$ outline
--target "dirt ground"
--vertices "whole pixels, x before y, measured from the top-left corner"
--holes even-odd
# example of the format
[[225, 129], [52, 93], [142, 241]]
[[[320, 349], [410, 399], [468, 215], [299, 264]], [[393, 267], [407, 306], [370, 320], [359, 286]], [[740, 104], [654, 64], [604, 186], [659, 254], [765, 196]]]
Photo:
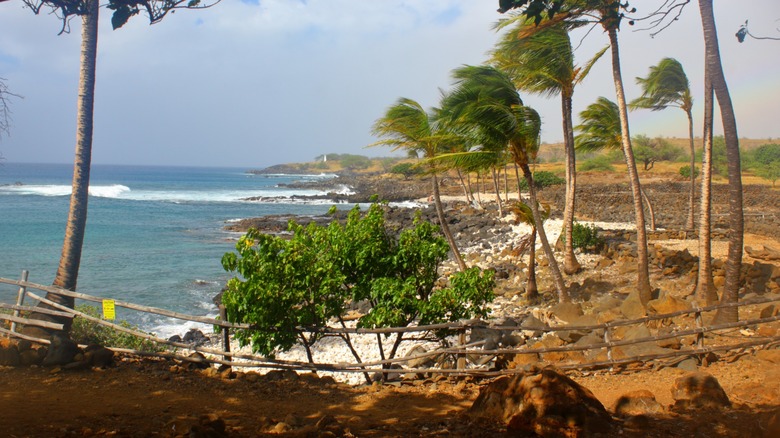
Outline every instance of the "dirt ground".
[[[502, 425], [473, 419], [467, 412], [488, 379], [434, 377], [424, 380], [380, 385], [353, 387], [338, 383], [329, 378], [277, 372], [266, 375], [234, 373], [220, 377], [186, 367], [172, 360], [142, 359], [126, 356], [118, 358], [116, 365], [105, 369], [67, 370], [38, 367], [0, 367], [0, 437], [66, 437], [115, 436], [119, 437], [178, 436], [200, 437], [319, 436], [376, 437], [451, 436], [482, 437], [503, 436], [506, 432]], [[587, 388], [610, 410], [620, 396], [635, 390], [649, 390], [667, 410], [638, 425], [621, 423], [616, 434], [627, 437], [780, 437], [780, 349], [748, 350], [729, 354], [701, 369], [717, 378], [732, 402], [732, 408], [684, 413], [668, 409], [673, 403], [672, 388], [675, 380], [687, 372], [679, 368], [663, 367], [617, 372], [606, 371], [572, 372], [567, 374]], [[748, 235], [745, 246], [769, 243], [780, 249], [780, 243], [759, 235]]]
[[[473, 420], [466, 412], [487, 380], [434, 378], [409, 384], [353, 387], [308, 375], [295, 378], [279, 376], [238, 375], [231, 379], [207, 377], [200, 371], [184, 371], [167, 361], [124, 358], [116, 366], [103, 370], [64, 371], [41, 368], [0, 368], [0, 427], [3, 436], [20, 437], [117, 436], [121, 437], [184, 436], [204, 437], [213, 436], [348, 436], [371, 437], [418, 436], [462, 436], [485, 437], [505, 434], [501, 426]], [[640, 431], [622, 426], [621, 436], [664, 437], [770, 437], [768, 430], [772, 415], [780, 414], [780, 355], [777, 350], [765, 350], [756, 354], [744, 354], [731, 363], [717, 362], [704, 369], [719, 380], [733, 404], [731, 409], [684, 414], [671, 412], [650, 418]], [[686, 372], [676, 367], [627, 373], [612, 374], [605, 371], [587, 374], [575, 373], [569, 375], [589, 389], [609, 410], [619, 396], [638, 389], [649, 389], [663, 406], [673, 404], [671, 388], [674, 380]]]

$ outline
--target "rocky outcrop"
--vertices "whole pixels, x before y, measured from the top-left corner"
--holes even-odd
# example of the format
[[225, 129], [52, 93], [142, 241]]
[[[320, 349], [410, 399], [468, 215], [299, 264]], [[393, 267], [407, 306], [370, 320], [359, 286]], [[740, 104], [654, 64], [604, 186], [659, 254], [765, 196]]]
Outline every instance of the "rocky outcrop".
[[604, 407], [589, 390], [553, 368], [545, 368], [532, 370], [515, 376], [499, 378], [481, 390], [469, 412], [472, 416], [486, 418], [505, 423], [510, 436], [522, 436], [531, 435], [545, 437], [583, 437], [610, 433], [613, 427], [613, 419]]

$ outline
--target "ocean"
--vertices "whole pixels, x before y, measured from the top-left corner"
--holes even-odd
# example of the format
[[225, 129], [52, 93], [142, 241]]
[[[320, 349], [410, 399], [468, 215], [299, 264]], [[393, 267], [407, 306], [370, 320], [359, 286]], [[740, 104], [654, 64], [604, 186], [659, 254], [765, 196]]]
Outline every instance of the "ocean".
[[[316, 215], [325, 213], [334, 203], [327, 201], [304, 201], [292, 199], [293, 195], [321, 195], [317, 190], [292, 190], [278, 185], [303, 180], [332, 179], [334, 189], [341, 189], [335, 175], [253, 175], [240, 168], [219, 168], [93, 165], [91, 175], [88, 219], [77, 288], [79, 292], [195, 315], [216, 315], [217, 310], [212, 300], [230, 276], [221, 268], [221, 256], [232, 249], [240, 234], [225, 231], [225, 224], [238, 219], [276, 214]], [[0, 167], [0, 277], [19, 279], [23, 270], [29, 270], [29, 281], [49, 286], [55, 275], [60, 256], [71, 192], [72, 164], [37, 164], [1, 162]], [[211, 327], [119, 309], [116, 316], [162, 337], [183, 334], [191, 327], [210, 331]], [[0, 302], [14, 303], [17, 288], [0, 284]], [[265, 202], [242, 201], [243, 198], [264, 196]], [[339, 208], [351, 208], [346, 203]]]

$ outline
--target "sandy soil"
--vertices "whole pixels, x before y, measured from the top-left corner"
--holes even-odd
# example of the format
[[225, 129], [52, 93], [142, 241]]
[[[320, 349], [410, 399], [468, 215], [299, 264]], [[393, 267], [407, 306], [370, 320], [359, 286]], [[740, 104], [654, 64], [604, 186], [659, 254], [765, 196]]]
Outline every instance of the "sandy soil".
[[[205, 376], [201, 371], [185, 371], [169, 362], [126, 358], [107, 370], [65, 371], [36, 368], [0, 368], [0, 428], [4, 437], [120, 436], [124, 437], [171, 436], [325, 436], [327, 421], [336, 436], [386, 437], [399, 436], [495, 436], [505, 433], [500, 425], [474, 421], [466, 413], [484, 382], [471, 379], [432, 379], [399, 385], [351, 387], [311, 376], [276, 379], [272, 376], [239, 375], [232, 379]], [[733, 358], [735, 362], [717, 362], [705, 369], [719, 380], [733, 403], [731, 410], [695, 413], [669, 413], [651, 418], [641, 432], [624, 427], [621, 436], [674, 437], [764, 437], [772, 415], [780, 411], [780, 350], [766, 351]], [[663, 406], [672, 405], [671, 388], [674, 380], [685, 373], [676, 367], [615, 374], [604, 372], [571, 375], [610, 408], [619, 396], [638, 389], [649, 389]]]

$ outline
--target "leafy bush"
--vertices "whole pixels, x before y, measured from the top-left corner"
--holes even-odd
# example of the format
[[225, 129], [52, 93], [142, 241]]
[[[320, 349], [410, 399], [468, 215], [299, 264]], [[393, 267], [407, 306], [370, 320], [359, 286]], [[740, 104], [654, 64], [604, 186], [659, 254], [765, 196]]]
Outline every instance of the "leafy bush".
[[600, 155], [584, 161], [580, 165], [578, 170], [583, 172], [592, 171], [598, 171], [611, 172], [615, 170], [612, 164], [613, 160], [607, 155]]
[[[691, 175], [691, 169], [690, 165], [685, 165], [687, 166], [684, 166], [679, 169], [679, 173], [682, 177], [686, 179], [690, 179]], [[694, 167], [694, 178], [698, 177], [700, 173], [699, 169], [696, 167]]]
[[[80, 344], [94, 344], [109, 347], [123, 348], [154, 352], [163, 351], [164, 347], [154, 342], [102, 325], [82, 317], [76, 316], [73, 321], [70, 333], [71, 339]], [[78, 305], [74, 309], [93, 317], [102, 319], [101, 311], [98, 307], [87, 305]], [[113, 322], [122, 327], [138, 331], [140, 331], [138, 327], [129, 323], [124, 320]]]
[[406, 163], [400, 163], [396, 165], [391, 168], [390, 173], [397, 174], [401, 174], [407, 179], [414, 175], [422, 174], [422, 169], [412, 163]]
[[[383, 206], [373, 203], [363, 216], [357, 206], [350, 212], [344, 226], [336, 221], [325, 227], [313, 223], [303, 226], [291, 221], [288, 228], [293, 234], [289, 240], [261, 233], [254, 228], [238, 240], [235, 253], [226, 253], [222, 259], [223, 268], [238, 275], [229, 280], [223, 298], [229, 321], [253, 324], [255, 330], [237, 330], [235, 334], [242, 346], [251, 343], [253, 351], [270, 356], [280, 351], [287, 351], [298, 341], [310, 352], [311, 347], [323, 334], [304, 330], [300, 327], [323, 327], [332, 317], [342, 321], [348, 302], [368, 302], [371, 309], [357, 321], [360, 327], [401, 327], [416, 321], [424, 325], [486, 315], [489, 311], [486, 305], [493, 299], [493, 272], [472, 268], [452, 275], [448, 286], [439, 286], [438, 266], [447, 258], [449, 247], [436, 226], [416, 218], [414, 228], [403, 230], [397, 239], [386, 229]], [[398, 336], [391, 357], [402, 337]]]
[[643, 135], [639, 135], [633, 138], [633, 149], [635, 161], [643, 163], [644, 170], [648, 170], [652, 168], [655, 162], [662, 161], [674, 161], [683, 155], [683, 151], [679, 148], [673, 145], [668, 141], [662, 138], [651, 139]]
[[341, 155], [339, 160], [341, 164], [345, 169], [354, 170], [360, 170], [369, 168], [371, 165], [371, 161], [368, 157], [360, 155], [344, 154]]
[[[546, 171], [537, 171], [533, 175], [534, 184], [536, 188], [542, 188], [550, 186], [564, 184], [566, 179], [560, 177], [556, 175], [552, 172]], [[528, 186], [526, 180], [522, 179], [519, 184], [522, 190], [527, 190]]]
[[760, 177], [768, 180], [772, 182], [773, 188], [779, 178], [780, 180], [780, 161], [775, 161], [768, 164], [761, 164], [755, 167], [755, 171], [756, 175]]
[[[572, 245], [574, 249], [580, 249], [585, 252], [591, 252], [599, 250], [604, 243], [604, 241], [602, 237], [598, 235], [598, 229], [593, 225], [584, 225], [574, 221], [572, 231]], [[565, 242], [565, 235], [561, 235], [562, 238]]]

